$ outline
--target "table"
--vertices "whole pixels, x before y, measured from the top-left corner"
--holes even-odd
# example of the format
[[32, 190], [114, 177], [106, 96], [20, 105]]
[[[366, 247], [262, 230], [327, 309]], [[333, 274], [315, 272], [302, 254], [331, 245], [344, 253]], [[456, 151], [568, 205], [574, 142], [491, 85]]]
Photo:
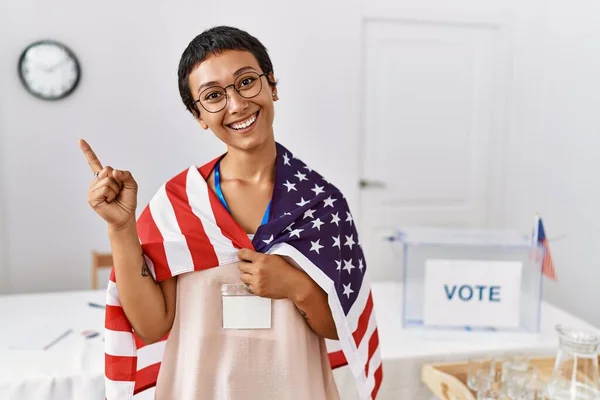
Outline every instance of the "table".
[[[2, 322], [0, 330], [0, 400], [68, 400], [73, 399], [104, 400], [104, 346], [103, 342], [104, 320], [104, 309], [90, 307], [87, 302], [104, 303], [105, 291], [100, 291], [78, 291], [54, 293], [25, 294], [0, 296], [0, 318]], [[44, 342], [48, 343], [69, 328], [74, 331], [46, 350], [38, 349]], [[88, 329], [99, 331], [102, 335], [86, 340], [79, 332]], [[31, 342], [31, 348], [20, 350], [11, 349], [12, 346], [25, 344]]]
[[[102, 335], [91, 339], [85, 339], [79, 332], [86, 329], [103, 330], [103, 310], [89, 306], [88, 302], [103, 303], [104, 290], [0, 296], [0, 321], [4, 321], [0, 330], [0, 400], [66, 400], [73, 399], [104, 400], [104, 352]], [[450, 361], [464, 359], [472, 354], [501, 354], [525, 351], [533, 355], [554, 355], [558, 343], [553, 327], [558, 323], [600, 331], [589, 324], [550, 304], [542, 303], [542, 327], [540, 335], [461, 332], [432, 332], [421, 330], [404, 331], [401, 326], [401, 310], [402, 288], [400, 283], [387, 282], [372, 284], [376, 315], [379, 328], [381, 352], [384, 368], [384, 380], [377, 400], [408, 399], [412, 400], [431, 398], [428, 390], [421, 382], [420, 373], [423, 363]], [[45, 328], [50, 333], [72, 328], [74, 332], [46, 350], [16, 350], [8, 348], [9, 343]], [[348, 368], [344, 367], [333, 371], [343, 400], [357, 399], [354, 381]]]

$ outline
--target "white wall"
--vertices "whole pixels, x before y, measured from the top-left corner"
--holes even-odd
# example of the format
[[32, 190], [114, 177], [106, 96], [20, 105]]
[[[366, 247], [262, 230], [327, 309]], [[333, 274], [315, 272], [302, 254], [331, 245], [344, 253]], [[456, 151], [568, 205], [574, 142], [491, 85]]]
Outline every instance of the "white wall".
[[[439, 0], [309, 1], [283, 6], [278, 1], [204, 3], [180, 0], [150, 7], [142, 1], [118, 2], [113, 0], [92, 4], [69, 0], [49, 2], [25, 0], [0, 4], [0, 204], [6, 232], [4, 246], [13, 292], [88, 288], [91, 249], [108, 250], [104, 225], [86, 205], [86, 192], [91, 175], [77, 146], [77, 138], [87, 138], [105, 163], [132, 170], [141, 185], [140, 203], [144, 204], [163, 181], [193, 163], [200, 164], [222, 151], [220, 144], [200, 128], [184, 110], [177, 91], [176, 70], [180, 54], [191, 38], [210, 25], [229, 24], [246, 29], [261, 39], [269, 49], [280, 84], [280, 102], [276, 104], [276, 132], [278, 139], [331, 179], [344, 191], [355, 209], [359, 168], [356, 162], [361, 114], [361, 17], [402, 17], [500, 19], [511, 25], [513, 63], [506, 129], [509, 144], [505, 149], [507, 173], [505, 206], [493, 221], [528, 232], [534, 211], [542, 212], [549, 236], [567, 235], [552, 245], [560, 282], [546, 284], [546, 298], [600, 325], [600, 313], [589, 305], [600, 301], [594, 289], [600, 278], [600, 248], [595, 237], [600, 224], [595, 206], [600, 202], [600, 193], [595, 176], [600, 167], [598, 153], [600, 116], [596, 110], [600, 94], [599, 63], [600, 15], [597, 1], [568, 2], [532, 0], [458, 0], [451, 3]], [[81, 85], [72, 97], [58, 103], [46, 103], [28, 96], [17, 79], [16, 64], [20, 52], [29, 42], [43, 38], [61, 39], [79, 55], [84, 74]]]
[[8, 259], [6, 251], [5, 241], [4, 239], [6, 236], [4, 231], [6, 227], [2, 218], [2, 211], [0, 208], [0, 294], [11, 292], [10, 291], [9, 271], [8, 264]]
[[600, 230], [600, 181], [597, 176], [600, 169], [600, 115], [597, 108], [600, 103], [600, 49], [600, 3], [588, 0], [565, 3], [552, 1], [528, 10], [527, 23], [521, 24], [520, 40], [516, 46], [510, 143], [508, 148], [509, 160], [509, 176], [506, 197], [506, 223], [523, 229], [535, 211], [539, 211], [544, 220], [547, 233], [550, 238], [564, 236], [551, 244], [559, 279], [557, 283], [546, 281], [545, 297], [564, 308], [600, 325], [600, 294], [597, 289], [600, 278], [600, 242], [598, 234]]

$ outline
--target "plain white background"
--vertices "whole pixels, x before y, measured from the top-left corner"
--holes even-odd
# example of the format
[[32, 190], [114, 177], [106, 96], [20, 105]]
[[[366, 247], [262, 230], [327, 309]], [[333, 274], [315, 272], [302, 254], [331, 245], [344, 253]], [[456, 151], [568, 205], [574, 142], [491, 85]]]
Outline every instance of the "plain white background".
[[[436, 0], [319, 1], [311, 0], [287, 4], [264, 0], [252, 1], [204, 2], [180, 0], [167, 3], [137, 1], [84, 3], [75, 1], [0, 0], [0, 202], [1, 237], [0, 292], [47, 291], [90, 288], [90, 251], [109, 249], [105, 226], [87, 205], [86, 194], [91, 174], [77, 146], [78, 138], [87, 138], [105, 164], [132, 170], [140, 185], [140, 204], [145, 204], [163, 181], [192, 164], [203, 164], [224, 149], [185, 112], [178, 93], [176, 72], [180, 54], [194, 36], [210, 26], [228, 24], [250, 31], [268, 47], [280, 85], [275, 127], [277, 138], [344, 191], [355, 214], [369, 212], [358, 209], [359, 147], [361, 112], [361, 42], [363, 17], [401, 17], [407, 15], [485, 15], [511, 21], [511, 62], [506, 125], [506, 155], [506, 179], [501, 211], [493, 218], [503, 226], [529, 232], [535, 211], [542, 213], [551, 244], [560, 281], [545, 283], [545, 298], [600, 326], [599, 295], [595, 289], [600, 279], [598, 238], [600, 192], [597, 174], [599, 170], [600, 88], [600, 3], [592, 0], [569, 2], [530, 0], [456, 0], [441, 8]], [[84, 75], [77, 91], [64, 101], [52, 103], [39, 101], [25, 92], [18, 79], [17, 64], [20, 53], [30, 42], [45, 38], [56, 39], [70, 46], [80, 59]]]

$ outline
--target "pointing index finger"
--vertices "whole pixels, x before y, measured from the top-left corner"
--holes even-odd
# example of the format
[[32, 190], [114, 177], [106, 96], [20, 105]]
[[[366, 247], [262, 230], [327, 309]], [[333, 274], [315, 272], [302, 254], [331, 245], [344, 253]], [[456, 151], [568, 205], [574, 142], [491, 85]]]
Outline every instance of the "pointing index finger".
[[92, 172], [96, 173], [101, 171], [103, 167], [101, 163], [94, 152], [86, 141], [81, 138], [79, 142], [80, 147], [84, 154], [92, 171]]

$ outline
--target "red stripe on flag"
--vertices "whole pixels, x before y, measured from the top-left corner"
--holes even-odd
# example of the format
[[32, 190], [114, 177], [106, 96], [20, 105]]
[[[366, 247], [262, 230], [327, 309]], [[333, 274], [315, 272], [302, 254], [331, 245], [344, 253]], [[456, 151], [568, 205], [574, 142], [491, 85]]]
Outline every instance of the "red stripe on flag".
[[137, 394], [146, 390], [152, 387], [156, 386], [158, 376], [161, 363], [156, 363], [140, 370], [137, 373], [135, 385], [134, 390], [134, 394]]
[[328, 354], [329, 359], [332, 370], [343, 366], [348, 365], [347, 361], [344, 354], [342, 350], [340, 350]]
[[221, 157], [216, 157], [218, 158], [215, 158], [198, 169], [199, 172], [205, 181], [207, 181], [210, 174], [214, 168], [214, 167]]
[[133, 381], [136, 375], [137, 357], [116, 356], [105, 354], [105, 374], [107, 378], [113, 381]]
[[181, 231], [185, 238], [188, 247], [190, 251], [194, 266], [196, 271], [214, 267], [219, 265], [218, 257], [206, 233], [203, 225], [201, 221], [193, 212], [188, 200], [186, 189], [188, 171], [186, 170], [175, 177], [166, 184], [166, 192], [173, 209]]
[[131, 332], [131, 326], [121, 306], [106, 305], [105, 316], [105, 328], [114, 331], [127, 332]]
[[375, 329], [369, 341], [368, 346], [368, 357], [365, 368], [365, 373], [368, 377], [370, 362], [379, 345], [378, 331]]
[[545, 250], [544, 258], [542, 264], [542, 273], [552, 279], [556, 281], [556, 274], [555, 270], [550, 251], [549, 245], [546, 238], [542, 241], [542, 245]]
[[[136, 348], [138, 350], [148, 345], [138, 336], [138, 335], [134, 333], [134, 336]], [[169, 335], [170, 331], [165, 335], [156, 343], [161, 342], [167, 340], [167, 339]]]
[[373, 306], [372, 292], [370, 292], [364, 309], [359, 318], [357, 328], [353, 334], [354, 341], [357, 347], [359, 346], [365, 334], [368, 327], [368, 323], [372, 312]]
[[380, 365], [378, 369], [376, 371], [374, 375], [375, 381], [375, 386], [372, 392], [371, 397], [373, 399], [375, 399], [380, 388], [382, 382], [383, 374], [382, 365]]
[[163, 237], [154, 220], [151, 214], [150, 208], [148, 205], [143, 211], [138, 220], [137, 227], [138, 236], [142, 245], [143, 252], [153, 261], [157, 281], [162, 281], [171, 278], [172, 276], [168, 263], [164, 247]]

